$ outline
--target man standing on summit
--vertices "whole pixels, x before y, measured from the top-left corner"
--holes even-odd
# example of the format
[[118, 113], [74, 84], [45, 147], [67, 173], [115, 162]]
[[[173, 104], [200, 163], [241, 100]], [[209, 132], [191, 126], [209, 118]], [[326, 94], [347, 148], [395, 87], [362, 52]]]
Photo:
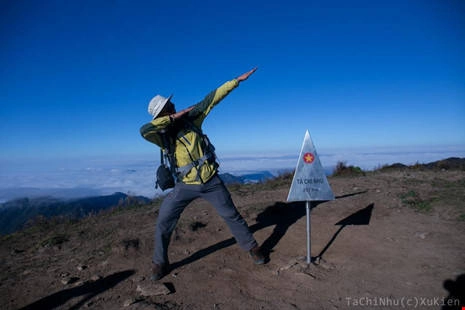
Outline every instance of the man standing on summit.
[[172, 153], [171, 170], [176, 176], [177, 181], [173, 189], [165, 198], [160, 208], [155, 229], [155, 242], [153, 258], [152, 279], [159, 280], [169, 272], [169, 263], [167, 251], [172, 233], [182, 212], [189, 203], [197, 198], [203, 198], [211, 203], [220, 215], [224, 219], [239, 245], [242, 249], [249, 252], [255, 264], [263, 264], [265, 259], [257, 243], [244, 220], [237, 210], [226, 187], [218, 175], [218, 164], [215, 157], [214, 148], [209, 142], [207, 137], [202, 133], [201, 128], [203, 121], [213, 108], [234, 89], [256, 71], [255, 68], [225, 83], [209, 94], [200, 102], [177, 113], [171, 100], [171, 96], [167, 98], [157, 95], [149, 102], [148, 111], [153, 117], [152, 121], [142, 126], [140, 132], [145, 139], [157, 145], [168, 153]]

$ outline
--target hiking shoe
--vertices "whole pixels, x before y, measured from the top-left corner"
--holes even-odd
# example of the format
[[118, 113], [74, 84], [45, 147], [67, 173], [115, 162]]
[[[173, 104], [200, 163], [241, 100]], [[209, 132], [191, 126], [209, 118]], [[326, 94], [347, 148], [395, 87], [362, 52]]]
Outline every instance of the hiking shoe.
[[157, 264], [153, 263], [152, 266], [152, 274], [151, 279], [152, 281], [156, 281], [164, 277], [168, 272], [168, 268], [166, 264]]
[[253, 262], [258, 265], [264, 264], [265, 262], [265, 257], [262, 252], [259, 246], [256, 246], [250, 250], [249, 253], [252, 258]]

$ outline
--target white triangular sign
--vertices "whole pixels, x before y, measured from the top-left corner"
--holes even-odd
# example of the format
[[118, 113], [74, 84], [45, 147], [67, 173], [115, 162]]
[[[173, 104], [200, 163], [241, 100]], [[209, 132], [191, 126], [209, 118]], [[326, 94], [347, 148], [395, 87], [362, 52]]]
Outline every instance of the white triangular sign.
[[334, 199], [334, 195], [328, 182], [315, 148], [309, 134], [307, 129], [293, 179], [287, 199], [287, 201], [319, 201], [332, 200]]

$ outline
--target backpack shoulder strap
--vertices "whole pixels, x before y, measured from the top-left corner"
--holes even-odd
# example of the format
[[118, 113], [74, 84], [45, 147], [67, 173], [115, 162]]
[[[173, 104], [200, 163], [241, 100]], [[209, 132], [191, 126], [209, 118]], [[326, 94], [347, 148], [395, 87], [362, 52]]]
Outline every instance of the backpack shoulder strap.
[[164, 157], [164, 153], [162, 148], [160, 148], [160, 161], [161, 165], [165, 165]]

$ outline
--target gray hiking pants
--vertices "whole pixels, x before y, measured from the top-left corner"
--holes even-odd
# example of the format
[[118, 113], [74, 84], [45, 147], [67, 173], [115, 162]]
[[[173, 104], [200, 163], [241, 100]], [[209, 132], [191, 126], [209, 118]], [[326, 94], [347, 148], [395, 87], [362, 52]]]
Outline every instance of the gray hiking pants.
[[177, 183], [171, 193], [168, 194], [161, 205], [156, 223], [155, 232], [155, 242], [153, 258], [153, 263], [158, 264], [165, 264], [169, 263], [167, 251], [172, 233], [179, 219], [181, 214], [187, 205], [196, 198], [203, 198], [212, 204], [220, 215], [225, 221], [240, 247], [246, 251], [248, 251], [258, 245], [249, 229], [247, 224], [237, 210], [232, 200], [229, 192], [220, 178], [216, 175], [206, 183], [198, 185], [190, 185], [182, 183]]

